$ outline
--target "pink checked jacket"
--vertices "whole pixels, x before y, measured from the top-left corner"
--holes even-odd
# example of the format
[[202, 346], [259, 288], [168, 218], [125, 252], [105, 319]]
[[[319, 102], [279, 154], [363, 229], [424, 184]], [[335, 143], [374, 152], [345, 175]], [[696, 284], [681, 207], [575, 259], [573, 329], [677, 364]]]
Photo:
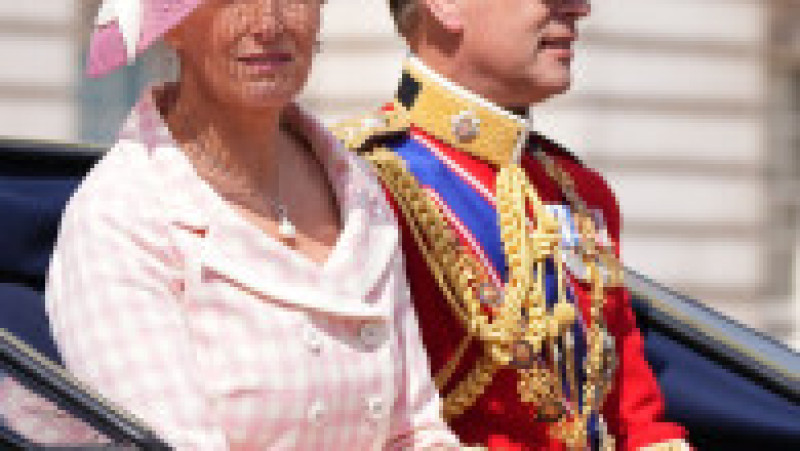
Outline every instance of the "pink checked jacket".
[[457, 441], [439, 417], [439, 401], [421, 342], [405, 276], [395, 219], [366, 163], [340, 148], [332, 136], [295, 105], [288, 108], [285, 119], [310, 141], [336, 192], [344, 228], [327, 262], [316, 264], [250, 225], [204, 182], [171, 138], [149, 94], [135, 108], [116, 145], [91, 172], [66, 208], [49, 275], [46, 300], [53, 331], [69, 370], [112, 401], [139, 417], [179, 450], [269, 449], [348, 450], [425, 448], [431, 446], [457, 447]]

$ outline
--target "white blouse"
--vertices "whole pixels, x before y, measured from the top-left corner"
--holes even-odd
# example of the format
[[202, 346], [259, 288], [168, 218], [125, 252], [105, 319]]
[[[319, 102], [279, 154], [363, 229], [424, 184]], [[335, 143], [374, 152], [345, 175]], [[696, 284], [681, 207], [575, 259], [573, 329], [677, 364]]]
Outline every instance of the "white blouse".
[[135, 108], [116, 145], [90, 173], [67, 207], [49, 274], [46, 301], [55, 337], [70, 372], [154, 428], [166, 441], [181, 450], [270, 449], [349, 450], [457, 447], [457, 441], [440, 417], [440, 402], [431, 378], [405, 278], [396, 221], [368, 164], [342, 149], [328, 132], [294, 105], [284, 113], [289, 123], [309, 139], [335, 190], [341, 209], [344, 228], [328, 260], [318, 265], [257, 229], [241, 217], [198, 176], [186, 156], [176, 147], [149, 94]]

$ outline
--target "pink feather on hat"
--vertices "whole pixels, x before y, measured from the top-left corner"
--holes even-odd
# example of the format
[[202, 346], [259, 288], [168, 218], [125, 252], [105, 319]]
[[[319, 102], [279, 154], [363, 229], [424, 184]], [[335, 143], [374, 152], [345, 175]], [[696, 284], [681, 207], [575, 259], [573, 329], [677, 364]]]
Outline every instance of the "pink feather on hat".
[[97, 26], [90, 40], [87, 68], [87, 75], [91, 77], [101, 77], [128, 63], [132, 63], [136, 56], [140, 55], [197, 7], [204, 0], [104, 0], [100, 8], [97, 19]]

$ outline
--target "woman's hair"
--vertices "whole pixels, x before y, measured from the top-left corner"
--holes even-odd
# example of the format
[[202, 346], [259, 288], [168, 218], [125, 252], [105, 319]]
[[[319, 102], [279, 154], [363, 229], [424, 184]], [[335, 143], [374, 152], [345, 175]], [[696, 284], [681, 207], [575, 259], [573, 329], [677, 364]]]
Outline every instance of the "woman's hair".
[[389, 5], [390, 11], [396, 26], [401, 35], [407, 38], [412, 30], [417, 21], [417, 17], [419, 12], [419, 7], [418, 0], [390, 0]]
[[180, 73], [180, 59], [176, 51], [162, 40], [156, 42], [142, 54], [140, 56], [141, 63], [146, 83], [159, 85], [178, 81]]

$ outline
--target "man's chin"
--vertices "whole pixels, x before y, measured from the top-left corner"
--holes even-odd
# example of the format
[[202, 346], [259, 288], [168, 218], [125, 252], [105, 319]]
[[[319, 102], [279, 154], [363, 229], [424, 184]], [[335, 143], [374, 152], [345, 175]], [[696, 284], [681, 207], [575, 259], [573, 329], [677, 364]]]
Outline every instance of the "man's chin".
[[525, 102], [529, 105], [532, 104], [539, 103], [553, 97], [568, 92], [571, 86], [571, 80], [561, 80], [563, 81], [544, 83], [544, 84], [540, 82], [523, 93], [517, 97], [523, 102]]
[[553, 96], [566, 93], [566, 92], [570, 90], [572, 84], [571, 80], [568, 80], [564, 82], [557, 85], [553, 87], [552, 93], [551, 95]]

